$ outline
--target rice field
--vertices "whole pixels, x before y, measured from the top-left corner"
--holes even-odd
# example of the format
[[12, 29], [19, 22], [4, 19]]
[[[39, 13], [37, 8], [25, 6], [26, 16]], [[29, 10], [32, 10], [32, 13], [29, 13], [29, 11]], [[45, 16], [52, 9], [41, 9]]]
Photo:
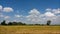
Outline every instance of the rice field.
[[60, 34], [60, 26], [0, 26], [0, 34]]

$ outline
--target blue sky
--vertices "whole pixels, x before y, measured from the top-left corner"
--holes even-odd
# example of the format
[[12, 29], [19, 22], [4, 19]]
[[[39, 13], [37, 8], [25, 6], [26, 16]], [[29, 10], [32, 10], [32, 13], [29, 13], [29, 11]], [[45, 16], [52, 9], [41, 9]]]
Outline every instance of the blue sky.
[[[0, 15], [0, 23], [1, 21], [6, 19], [6, 20], [12, 21], [12, 20], [17, 20], [18, 21], [18, 20], [23, 22], [31, 22], [31, 21], [27, 21], [27, 18], [24, 18], [28, 16], [31, 15], [32, 12], [34, 13], [33, 11], [36, 11], [36, 13], [35, 14], [39, 12], [40, 13], [39, 15], [42, 14], [50, 13], [52, 15], [51, 13], [52, 13], [57, 16], [57, 14], [58, 14], [58, 16], [60, 17], [60, 15], [59, 14], [60, 14], [60, 12], [59, 13], [56, 13], [56, 11], [60, 11], [60, 0], [0, 0], [0, 8], [2, 7], [2, 10], [0, 9], [0, 13], [1, 13], [1, 15]], [[20, 18], [15, 18], [16, 16]], [[50, 12], [47, 12], [47, 11], [50, 11]], [[55, 8], [56, 10], [54, 11]], [[3, 16], [1, 17], [2, 14]], [[38, 16], [37, 19], [38, 19]], [[8, 18], [8, 19], [5, 18]], [[28, 18], [31, 19], [31, 18]], [[57, 20], [57, 19], [54, 19]], [[50, 12], [52, 12], [50, 13]], [[3, 17], [3, 16], [5, 16]], [[13, 17], [11, 18], [11, 17]], [[4, 9], [5, 8], [5, 9]], [[30, 12], [31, 12], [31, 13]], [[10, 17], [10, 18], [9, 17]], [[26, 20], [26, 21], [25, 21]], [[44, 21], [45, 21], [45, 20]]]

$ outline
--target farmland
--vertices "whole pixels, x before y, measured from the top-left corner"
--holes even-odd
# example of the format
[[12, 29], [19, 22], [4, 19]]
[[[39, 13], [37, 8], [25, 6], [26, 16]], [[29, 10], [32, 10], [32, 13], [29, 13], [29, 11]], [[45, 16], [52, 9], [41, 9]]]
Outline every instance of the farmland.
[[22, 26], [16, 25], [18, 26], [0, 26], [0, 34], [60, 34], [60, 26], [28, 26], [24, 25], [26, 26]]

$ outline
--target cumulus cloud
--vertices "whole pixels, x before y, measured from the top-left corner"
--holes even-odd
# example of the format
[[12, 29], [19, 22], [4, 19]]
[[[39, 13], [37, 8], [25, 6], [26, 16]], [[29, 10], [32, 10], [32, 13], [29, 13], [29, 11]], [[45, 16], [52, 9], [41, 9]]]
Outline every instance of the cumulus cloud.
[[[59, 19], [60, 21], [60, 16], [55, 14], [60, 14], [60, 8], [56, 9], [47, 8], [45, 11], [46, 11], [46, 12], [42, 14], [41, 12], [40, 14], [40, 11], [36, 9], [29, 10], [31, 11], [27, 13], [30, 15], [22, 16], [24, 15], [15, 14], [14, 16], [16, 20], [12, 19], [14, 20], [11, 21], [18, 21], [27, 22], [31, 24], [32, 23], [36, 24], [34, 23], [46, 24], [47, 22], [47, 20], [51, 20], [53, 22], [50, 24], [57, 24], [58, 23], [59, 24], [60, 23]], [[13, 11], [13, 8], [9, 7], [5, 7], [4, 9], [3, 7], [3, 11], [8, 12], [9, 12]], [[5, 16], [2, 14], [0, 14], [0, 17], [4, 17], [6, 20], [10, 18], [10, 16]], [[0, 10], [2, 10], [2, 7], [1, 5], [0, 8], [1, 6]], [[17, 18], [18, 19], [16, 19], [16, 18]], [[19, 20], [19, 18], [20, 18], [20, 19]]]
[[0, 17], [4, 17], [4, 15], [0, 15]]
[[22, 15], [15, 15], [16, 18], [18, 18], [22, 17]]
[[28, 21], [36, 22], [40, 21], [39, 18], [40, 13], [37, 9], [34, 9], [30, 10], [29, 14], [31, 15], [26, 16], [28, 19]]
[[0, 12], [0, 17], [4, 17], [5, 16], [1, 13]]
[[0, 11], [7, 12], [12, 12], [13, 10], [13, 8], [9, 7], [4, 7], [4, 9], [2, 5], [0, 5]]
[[0, 10], [1, 12], [3, 8], [0, 4]]
[[0, 13], [0, 18], [9, 19], [11, 17], [9, 16], [5, 16], [4, 14]]
[[6, 16], [3, 18], [8, 19], [10, 18], [10, 16]]
[[47, 8], [46, 11], [53, 12], [55, 14], [60, 14], [60, 8], [55, 9]]
[[9, 12], [13, 11], [13, 8], [9, 7], [4, 7], [3, 10], [5, 12]]
[[39, 17], [40, 13], [37, 9], [34, 9], [30, 10], [29, 14], [31, 15], [26, 16], [27, 20], [27, 21], [36, 23], [40, 22], [40, 18]]
[[54, 9], [51, 11], [55, 14], [60, 14], [60, 8], [56, 9]]
[[[43, 14], [39, 13], [41, 12], [36, 9], [32, 9], [32, 11], [31, 9], [28, 16], [26, 16], [27, 20], [27, 22], [33, 23], [36, 24], [34, 23], [46, 24], [48, 19], [49, 20], [51, 20], [54, 24], [54, 21], [58, 20], [57, 17], [58, 16], [53, 13], [54, 12], [48, 11]], [[50, 9], [49, 8], [49, 10], [50, 10]], [[59, 23], [59, 22], [58, 21], [58, 23]]]
[[47, 13], [46, 11], [45, 16], [51, 17], [55, 16], [54, 13], [48, 12]]
[[53, 10], [50, 8], [48, 8], [44, 11], [49, 11], [49, 12]]
[[60, 16], [56, 16], [54, 20], [52, 20], [51, 24], [60, 24]]
[[31, 9], [33, 10], [30, 10], [29, 14], [36, 14], [37, 15], [41, 13], [36, 9]]

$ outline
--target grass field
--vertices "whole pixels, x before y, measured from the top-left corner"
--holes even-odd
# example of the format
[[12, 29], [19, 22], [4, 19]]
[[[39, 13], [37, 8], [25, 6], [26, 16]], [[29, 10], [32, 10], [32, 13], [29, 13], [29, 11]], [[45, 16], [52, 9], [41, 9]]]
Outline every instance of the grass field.
[[0, 34], [60, 34], [60, 26], [0, 26]]

